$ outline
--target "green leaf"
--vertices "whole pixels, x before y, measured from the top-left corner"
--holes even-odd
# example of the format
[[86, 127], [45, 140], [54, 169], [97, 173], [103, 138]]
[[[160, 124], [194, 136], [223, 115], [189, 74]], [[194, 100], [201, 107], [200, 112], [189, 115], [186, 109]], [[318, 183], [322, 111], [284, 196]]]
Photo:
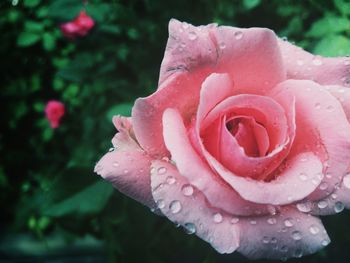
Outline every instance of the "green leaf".
[[350, 13], [350, 2], [347, 0], [333, 0], [334, 4], [340, 12], [341, 13], [345, 15], [349, 15]]
[[43, 31], [44, 27], [45, 26], [41, 23], [33, 21], [26, 21], [24, 25], [25, 31], [31, 32], [34, 33], [41, 33]]
[[244, 0], [243, 3], [244, 7], [249, 10], [250, 9], [252, 9], [256, 7], [260, 4], [261, 0]]
[[21, 47], [25, 47], [30, 46], [36, 43], [40, 40], [40, 35], [35, 33], [27, 32], [24, 32], [20, 33], [17, 39], [17, 45]]
[[106, 114], [106, 118], [110, 121], [113, 117], [113, 116], [118, 115], [127, 116], [131, 116], [131, 111], [133, 104], [131, 103], [123, 103], [119, 104], [110, 108]]
[[37, 6], [40, 2], [42, 0], [24, 0], [23, 3], [25, 7], [33, 7]]
[[44, 33], [43, 36], [43, 40], [42, 38], [43, 44], [44, 49], [48, 51], [52, 51], [55, 48], [56, 44], [56, 40], [54, 36], [52, 34], [48, 33]]
[[59, 217], [66, 216], [72, 214], [86, 215], [93, 214], [100, 212], [106, 205], [113, 192], [113, 187], [108, 183], [102, 180], [99, 181], [68, 198], [58, 203], [53, 205], [43, 212], [46, 216]]
[[350, 53], [350, 40], [347, 38], [343, 36], [339, 35], [331, 35], [325, 38], [324, 38], [318, 43], [314, 49], [314, 53], [324, 56], [331, 56], [329, 57], [338, 56], [342, 56], [349, 55]]
[[348, 30], [350, 27], [350, 21], [347, 19], [343, 17], [329, 16], [327, 16], [315, 22], [307, 33], [306, 35], [308, 36], [315, 37], [323, 37], [331, 34], [338, 33]]

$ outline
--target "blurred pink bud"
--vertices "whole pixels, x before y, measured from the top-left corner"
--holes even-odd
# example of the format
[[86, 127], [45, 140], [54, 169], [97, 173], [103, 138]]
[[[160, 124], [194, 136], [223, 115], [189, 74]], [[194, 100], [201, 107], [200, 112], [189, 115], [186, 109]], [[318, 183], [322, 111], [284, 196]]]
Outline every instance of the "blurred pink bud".
[[87, 15], [85, 11], [81, 11], [79, 15], [72, 21], [65, 23], [60, 26], [60, 28], [65, 37], [72, 38], [74, 38], [78, 36], [84, 36], [92, 29], [95, 24], [94, 20], [89, 16]]
[[50, 123], [50, 126], [55, 129], [59, 127], [61, 118], [62, 118], [65, 113], [65, 108], [63, 103], [59, 101], [54, 100], [50, 100], [47, 104], [45, 108], [45, 111], [46, 117]]

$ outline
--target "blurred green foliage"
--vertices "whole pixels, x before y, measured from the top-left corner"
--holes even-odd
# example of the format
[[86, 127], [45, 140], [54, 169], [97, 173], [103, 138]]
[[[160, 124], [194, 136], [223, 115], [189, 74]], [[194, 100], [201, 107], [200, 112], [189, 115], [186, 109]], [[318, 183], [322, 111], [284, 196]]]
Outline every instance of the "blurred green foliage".
[[[166, 220], [152, 214], [144, 207], [118, 193], [93, 173], [94, 164], [110, 146], [110, 140], [115, 132], [111, 119], [114, 114], [128, 115], [135, 98], [153, 93], [157, 86], [159, 69], [167, 38], [167, 23], [172, 17], [198, 25], [215, 22], [221, 24], [243, 27], [259, 26], [271, 28], [281, 37], [285, 37], [308, 50], [324, 56], [350, 55], [350, 3], [346, 0], [301, 1], [287, 0], [210, 0], [189, 1], [113, 0], [109, 1], [91, 0], [85, 6], [81, 0], [13, 0], [0, 2], [0, 29], [2, 42], [0, 46], [1, 101], [0, 170], [1, 236], [27, 232], [44, 242], [54, 233], [64, 236], [67, 241], [81, 238], [87, 234], [104, 241], [106, 258], [110, 262], [213, 262], [245, 261], [238, 255], [223, 256], [218, 254], [204, 242], [177, 229]], [[350, 240], [350, 225], [344, 223], [350, 218], [348, 214], [326, 218], [325, 222], [336, 245], [332, 245], [318, 254], [301, 259], [297, 262], [327, 262], [332, 259], [339, 261], [348, 252], [346, 246]], [[59, 24], [73, 19], [84, 8], [97, 24], [86, 37], [72, 40], [64, 37], [59, 29]], [[61, 100], [66, 105], [66, 114], [58, 130], [51, 129], [43, 113], [45, 103], [51, 99]]]

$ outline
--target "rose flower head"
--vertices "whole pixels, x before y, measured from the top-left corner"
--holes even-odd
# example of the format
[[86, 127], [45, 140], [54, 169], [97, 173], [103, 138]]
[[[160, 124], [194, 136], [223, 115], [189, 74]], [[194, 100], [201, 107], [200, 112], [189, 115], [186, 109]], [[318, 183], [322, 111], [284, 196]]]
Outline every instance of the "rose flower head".
[[59, 101], [54, 100], [50, 100], [47, 104], [45, 108], [45, 110], [46, 118], [47, 118], [49, 122], [51, 127], [54, 128], [54, 129], [59, 127], [61, 118], [62, 118], [65, 112], [65, 108], [63, 103]]
[[77, 17], [72, 21], [63, 24], [59, 27], [64, 35], [65, 36], [69, 38], [74, 38], [80, 36], [84, 36], [94, 27], [95, 23], [93, 19], [89, 16], [87, 14], [85, 11], [81, 11]]
[[95, 171], [111, 183], [120, 191], [151, 208], [209, 243], [220, 253], [230, 253], [237, 251], [250, 258], [288, 259], [313, 253], [328, 245], [330, 240], [319, 216], [339, 213], [345, 208], [350, 208], [350, 59], [345, 57], [327, 58], [313, 55], [294, 45], [277, 37], [273, 31], [265, 28], [251, 28], [245, 29], [212, 24], [197, 27], [172, 19], [169, 24], [169, 37], [160, 71], [158, 90], [146, 98], [138, 98], [133, 107], [131, 117], [114, 116], [113, 122], [118, 132], [112, 140], [115, 150], [106, 154], [96, 165]]

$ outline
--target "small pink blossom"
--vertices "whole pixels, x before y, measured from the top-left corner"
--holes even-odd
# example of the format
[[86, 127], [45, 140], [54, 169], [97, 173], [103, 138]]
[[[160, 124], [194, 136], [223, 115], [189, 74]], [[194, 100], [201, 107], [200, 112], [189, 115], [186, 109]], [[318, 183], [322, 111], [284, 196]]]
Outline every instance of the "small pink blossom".
[[89, 16], [87, 15], [85, 11], [81, 11], [79, 15], [72, 21], [65, 23], [60, 26], [60, 28], [65, 37], [70, 38], [74, 38], [80, 36], [80, 37], [84, 36], [92, 29], [95, 24], [94, 20]]
[[47, 104], [45, 108], [45, 111], [46, 117], [50, 123], [50, 126], [55, 129], [59, 127], [61, 118], [62, 118], [65, 113], [65, 108], [63, 103], [59, 101], [54, 100], [50, 100]]

